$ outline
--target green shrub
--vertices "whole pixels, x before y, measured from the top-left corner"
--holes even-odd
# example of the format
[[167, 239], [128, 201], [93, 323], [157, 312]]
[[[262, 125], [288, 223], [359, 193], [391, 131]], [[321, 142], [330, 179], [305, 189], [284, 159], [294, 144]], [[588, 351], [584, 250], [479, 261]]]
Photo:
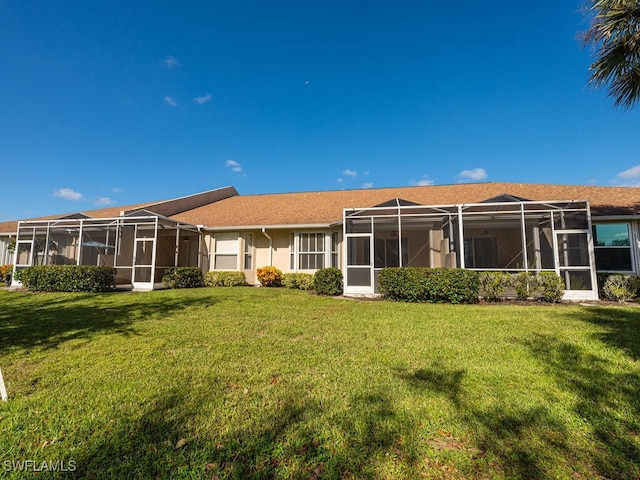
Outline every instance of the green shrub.
[[560, 302], [564, 294], [565, 284], [564, 280], [554, 272], [541, 272], [537, 275], [536, 282], [536, 292], [540, 295], [540, 299], [547, 302], [554, 303]]
[[535, 291], [536, 285], [536, 278], [533, 274], [526, 272], [520, 272], [522, 273], [512, 274], [511, 277], [511, 286], [513, 286], [515, 290], [516, 300], [526, 300], [533, 296]]
[[207, 287], [230, 286], [239, 286], [246, 285], [246, 280], [244, 272], [236, 271], [208, 271], [205, 277], [204, 283]]
[[637, 297], [637, 281], [636, 277], [630, 275], [626, 275], [612, 274], [614, 275], [609, 275], [604, 284], [603, 289], [603, 295], [605, 299], [620, 302], [628, 301]]
[[198, 267], [178, 267], [170, 269], [166, 272], [161, 281], [169, 288], [175, 289], [182, 288], [197, 288], [203, 286], [203, 275], [202, 270]]
[[318, 294], [334, 296], [342, 295], [343, 291], [343, 278], [341, 270], [337, 268], [324, 268], [316, 271], [313, 277], [313, 288]]
[[478, 272], [470, 270], [447, 268], [384, 268], [379, 275], [379, 290], [392, 300], [412, 302], [463, 303], [477, 303], [479, 294], [479, 277]]
[[511, 278], [509, 274], [502, 272], [479, 272], [479, 294], [487, 301], [499, 301], [503, 299], [505, 295], [504, 293], [506, 288], [511, 284], [510, 282]]
[[311, 290], [313, 286], [313, 274], [305, 273], [284, 273], [282, 276], [282, 283], [285, 287], [293, 289], [307, 290]]
[[262, 286], [269, 287], [278, 287], [282, 286], [282, 271], [276, 267], [270, 266], [266, 266], [257, 269], [256, 271], [257, 277], [260, 282]]
[[99, 266], [53, 265], [27, 267], [21, 270], [18, 276], [24, 288], [34, 291], [61, 292], [101, 292], [113, 290], [115, 286], [114, 282], [116, 271], [113, 267]]

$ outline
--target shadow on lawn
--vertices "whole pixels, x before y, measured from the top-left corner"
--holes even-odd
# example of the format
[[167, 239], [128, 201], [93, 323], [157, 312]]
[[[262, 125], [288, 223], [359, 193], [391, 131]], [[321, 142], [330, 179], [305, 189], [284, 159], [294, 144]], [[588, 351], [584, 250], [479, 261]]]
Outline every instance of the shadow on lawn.
[[[559, 387], [574, 394], [576, 399], [574, 406], [575, 413], [587, 422], [592, 435], [591, 462], [598, 474], [606, 478], [633, 479], [640, 478], [640, 375], [630, 367], [625, 368], [607, 359], [593, 354], [576, 345], [558, 340], [550, 336], [537, 335], [528, 345], [532, 353], [552, 375]], [[620, 329], [606, 337], [617, 346], [627, 345], [627, 340], [623, 340], [623, 335], [627, 333], [638, 336], [625, 331], [634, 318], [622, 316], [619, 322], [613, 317], [609, 319], [600, 317], [597, 321], [615, 325]]]
[[135, 334], [134, 322], [155, 317], [163, 317], [196, 305], [209, 305], [214, 301], [209, 298], [174, 298], [149, 294], [116, 293], [96, 294], [74, 294], [18, 294], [5, 297], [7, 301], [3, 303], [0, 309], [0, 354], [5, 353], [14, 348], [56, 348], [60, 343], [70, 340], [88, 338], [98, 333]]
[[640, 360], [640, 308], [635, 306], [627, 309], [619, 308], [591, 307], [581, 309], [572, 316], [577, 320], [588, 322], [598, 326], [603, 327], [605, 331], [596, 335], [598, 339], [609, 345], [622, 350], [635, 361]]
[[[396, 410], [387, 395], [375, 393], [352, 398], [349, 408], [330, 419], [323, 417], [322, 406], [300, 388], [284, 388], [270, 409], [262, 408], [262, 413], [254, 418], [243, 417], [241, 413], [226, 419], [217, 419], [208, 411], [215, 386], [193, 388], [189, 385], [169, 390], [163, 397], [155, 398], [143, 415], [133, 420], [119, 419], [110, 429], [85, 442], [88, 447], [84, 453], [75, 458], [77, 465], [76, 478], [168, 478], [249, 479], [298, 478], [305, 480], [359, 478], [370, 479], [379, 478], [375, 460], [390, 454], [396, 455], [405, 479], [418, 477], [413, 445], [414, 427], [409, 418]], [[331, 443], [314, 425], [326, 432], [328, 419], [342, 441]], [[201, 427], [206, 424], [210, 426], [208, 432]]]
[[[537, 335], [525, 345], [548, 373], [559, 388], [575, 395], [575, 417], [586, 422], [585, 430], [593, 432], [593, 436], [582, 443], [570, 437], [570, 431], [578, 428], [567, 423], [567, 419], [545, 404], [532, 405], [524, 397], [521, 405], [496, 400], [489, 406], [479, 406], [468, 401], [464, 391], [465, 372], [438, 364], [414, 371], [398, 370], [395, 374], [414, 388], [442, 394], [455, 407], [461, 421], [474, 433], [472, 441], [477, 451], [486, 453], [487, 459], [495, 462], [507, 478], [545, 479], [568, 475], [572, 465], [581, 465], [578, 477], [597, 478], [640, 479], [640, 452], [638, 440], [640, 433], [640, 376], [630, 369], [621, 372], [608, 360], [584, 351], [574, 345], [560, 341], [553, 337]], [[481, 476], [486, 476], [486, 467], [473, 463], [468, 466]]]

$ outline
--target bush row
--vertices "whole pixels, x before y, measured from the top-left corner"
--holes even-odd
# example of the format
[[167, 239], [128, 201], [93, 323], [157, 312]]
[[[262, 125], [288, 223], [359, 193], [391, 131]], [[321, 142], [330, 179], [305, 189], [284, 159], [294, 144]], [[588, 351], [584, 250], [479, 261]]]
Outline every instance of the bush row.
[[98, 266], [56, 265], [48, 265], [44, 266], [34, 266], [25, 268], [20, 271], [20, 279], [24, 288], [32, 291], [53, 292], [103, 292], [113, 290], [115, 286], [115, 280], [116, 269], [112, 267]]
[[487, 301], [498, 301], [508, 298], [515, 298], [519, 300], [536, 299], [552, 303], [557, 303], [562, 299], [564, 292], [565, 285], [563, 280], [554, 272], [541, 272], [538, 274], [523, 272], [513, 274], [501, 272], [481, 272], [479, 275], [480, 288], [479, 295]]
[[477, 272], [469, 270], [446, 268], [417, 268], [405, 267], [403, 268], [386, 268], [380, 271], [378, 279], [380, 292], [385, 294], [389, 298], [396, 301], [450, 303], [456, 304], [465, 303], [474, 303], [478, 302], [479, 282], [479, 276]]
[[[321, 295], [342, 295], [343, 289], [342, 272], [336, 268], [319, 269], [315, 274], [301, 273], [284, 273], [276, 267], [266, 266], [257, 269], [256, 273], [261, 285], [268, 287], [283, 287], [305, 290], [314, 290]], [[196, 267], [178, 267], [167, 271], [162, 281], [169, 288], [195, 288], [204, 285], [209, 287], [246, 285], [246, 279], [243, 272], [233, 271], [209, 271], [204, 278], [200, 269]]]
[[284, 273], [276, 267], [270, 266], [258, 268], [256, 272], [261, 285], [267, 287], [277, 287], [284, 286], [288, 288], [292, 288], [306, 290], [313, 290], [322, 295], [327, 295], [335, 296], [343, 294], [343, 279], [341, 270], [336, 268], [325, 268], [317, 270], [314, 274], [300, 273]]

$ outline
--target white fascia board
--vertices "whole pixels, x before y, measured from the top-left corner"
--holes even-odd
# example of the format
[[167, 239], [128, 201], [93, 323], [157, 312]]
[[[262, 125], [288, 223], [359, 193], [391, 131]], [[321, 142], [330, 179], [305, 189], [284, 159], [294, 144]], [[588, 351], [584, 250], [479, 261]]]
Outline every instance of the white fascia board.
[[232, 226], [223, 226], [219, 227], [203, 226], [203, 230], [210, 231], [228, 231], [251, 230], [260, 230], [264, 228], [269, 230], [284, 229], [312, 229], [329, 228], [334, 224], [290, 224], [282, 225], [278, 224], [276, 225], [254, 225]]

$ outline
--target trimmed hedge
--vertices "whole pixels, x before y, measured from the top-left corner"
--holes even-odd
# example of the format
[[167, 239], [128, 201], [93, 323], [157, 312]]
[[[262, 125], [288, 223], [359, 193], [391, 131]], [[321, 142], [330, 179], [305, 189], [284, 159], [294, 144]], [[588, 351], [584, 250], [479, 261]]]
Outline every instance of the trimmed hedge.
[[479, 272], [479, 295], [482, 296], [485, 301], [499, 301], [505, 298], [505, 289], [509, 287], [511, 278], [508, 273], [500, 272]]
[[313, 281], [314, 275], [307, 273], [284, 273], [282, 276], [282, 284], [287, 288], [294, 289], [307, 290], [311, 290], [313, 287]]
[[232, 286], [239, 286], [246, 285], [246, 280], [244, 272], [236, 271], [209, 271], [206, 275], [204, 281], [205, 286], [209, 287]]
[[561, 301], [564, 294], [565, 284], [564, 280], [554, 272], [540, 272], [537, 277], [536, 288], [536, 292], [540, 297], [541, 300], [552, 303], [557, 303]]
[[386, 268], [381, 271], [378, 278], [379, 284], [379, 290], [389, 298], [396, 301], [450, 303], [456, 304], [463, 303], [478, 303], [479, 285], [479, 273], [471, 270], [447, 268]]
[[169, 288], [175, 289], [182, 288], [197, 288], [203, 286], [203, 275], [202, 270], [198, 267], [178, 267], [170, 269], [166, 272], [161, 281]]
[[324, 268], [316, 271], [313, 277], [313, 288], [318, 294], [322, 295], [337, 296], [342, 295], [343, 291], [343, 280], [342, 271], [337, 268]]
[[116, 269], [112, 267], [102, 266], [53, 265], [46, 265], [42, 266], [34, 266], [25, 268], [20, 271], [20, 277], [23, 287], [31, 291], [54, 292], [101, 292], [110, 291], [115, 288], [115, 281]]
[[282, 286], [282, 278], [283, 274], [281, 270], [276, 267], [270, 266], [266, 266], [257, 269], [256, 271], [257, 277], [260, 282], [262, 286], [269, 287], [278, 287]]
[[500, 272], [480, 272], [479, 276], [480, 284], [480, 296], [487, 301], [499, 301], [505, 298], [515, 298], [519, 300], [527, 300], [531, 298], [547, 302], [554, 303], [560, 302], [564, 294], [565, 283], [555, 272], [544, 271], [537, 274], [533, 273], [523, 272], [511, 274]]

